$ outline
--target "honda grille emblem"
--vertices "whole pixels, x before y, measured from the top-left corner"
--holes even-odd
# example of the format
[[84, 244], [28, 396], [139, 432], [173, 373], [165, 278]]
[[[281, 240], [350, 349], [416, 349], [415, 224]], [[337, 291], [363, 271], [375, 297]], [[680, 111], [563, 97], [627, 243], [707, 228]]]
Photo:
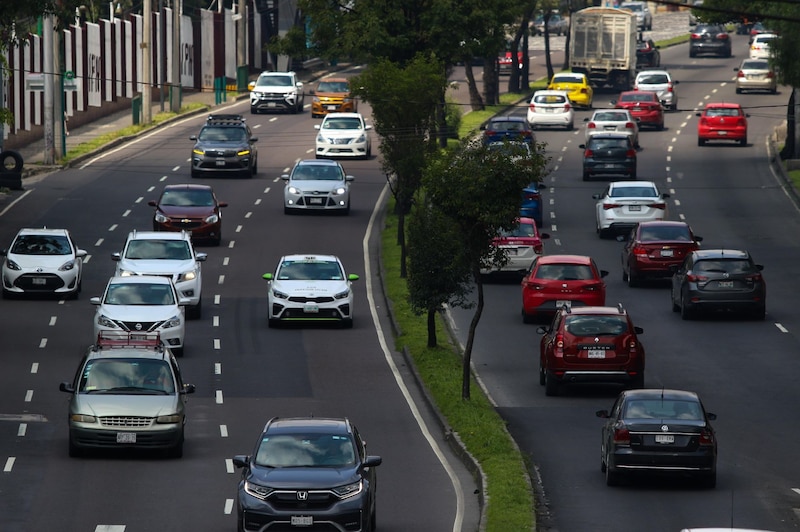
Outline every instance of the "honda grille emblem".
[[308, 500], [308, 495], [309, 495], [307, 491], [298, 491], [296, 495], [297, 495], [297, 499], [301, 501], [304, 501]]

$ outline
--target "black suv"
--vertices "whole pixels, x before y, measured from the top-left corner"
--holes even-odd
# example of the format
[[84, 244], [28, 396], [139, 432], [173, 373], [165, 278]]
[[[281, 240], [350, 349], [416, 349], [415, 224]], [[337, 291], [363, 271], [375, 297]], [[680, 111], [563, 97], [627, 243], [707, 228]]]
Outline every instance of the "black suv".
[[231, 114], [213, 114], [208, 116], [207, 120], [198, 135], [194, 135], [189, 138], [196, 142], [192, 151], [191, 176], [197, 178], [209, 173], [239, 174], [245, 177], [251, 177], [257, 174], [257, 149], [255, 145], [258, 139], [252, 136], [252, 132], [241, 115]]
[[724, 57], [731, 57], [732, 51], [732, 45], [730, 37], [723, 26], [718, 24], [699, 24], [695, 28], [690, 37], [689, 55], [693, 58], [701, 54], [712, 54]]
[[702, 310], [741, 310], [749, 313], [752, 318], [760, 320], [765, 319], [766, 305], [766, 285], [761, 273], [763, 266], [754, 262], [749, 252], [744, 250], [722, 249], [707, 249], [694, 251], [686, 257], [681, 265], [673, 269], [671, 296], [673, 312], [679, 312], [684, 320], [691, 319]]
[[238, 486], [237, 509], [239, 532], [300, 527], [348, 531], [373, 531], [376, 527], [376, 467], [382, 463], [381, 457], [366, 455], [366, 445], [353, 424], [346, 418], [274, 418], [269, 420], [259, 436], [252, 456], [239, 455], [232, 458], [235, 466], [244, 470]]

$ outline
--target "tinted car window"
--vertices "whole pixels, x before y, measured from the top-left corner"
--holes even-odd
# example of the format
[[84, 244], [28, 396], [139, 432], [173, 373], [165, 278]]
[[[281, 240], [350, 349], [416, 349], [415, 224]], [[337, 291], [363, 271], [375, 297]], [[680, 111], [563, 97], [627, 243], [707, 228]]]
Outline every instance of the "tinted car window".
[[562, 95], [538, 95], [534, 97], [534, 103], [545, 104], [556, 104], [565, 103], [567, 99]]
[[621, 316], [590, 316], [569, 316], [566, 321], [565, 328], [571, 334], [576, 336], [609, 335], [617, 336], [625, 332], [628, 328], [628, 324], [626, 318]]
[[623, 121], [628, 120], [627, 114], [623, 113], [597, 113], [594, 118], [595, 121]]
[[656, 193], [654, 189], [649, 187], [625, 186], [623, 187], [615, 187], [611, 190], [610, 197], [640, 197], [645, 198], [652, 197], [656, 197]]
[[655, 227], [647, 227], [642, 229], [639, 236], [640, 240], [645, 242], [648, 241], [692, 241], [688, 228], [684, 227], [657, 226]]
[[596, 138], [591, 138], [588, 145], [589, 149], [596, 150], [614, 148], [622, 148], [624, 149], [629, 147], [629, 142], [627, 138], [604, 138], [600, 139]]
[[694, 268], [695, 272], [720, 272], [737, 274], [740, 273], [749, 273], [758, 271], [750, 261], [737, 259], [717, 259], [715, 260], [702, 260], [695, 263]]
[[256, 454], [255, 461], [257, 465], [269, 467], [314, 467], [323, 466], [340, 467], [353, 464], [355, 460], [356, 452], [351, 441], [348, 437], [336, 434], [324, 434], [313, 433], [309, 434], [281, 434], [270, 436], [264, 436]]
[[706, 116], [714, 117], [715, 116], [728, 116], [735, 117], [740, 115], [739, 109], [733, 108], [710, 108], [706, 110]]
[[704, 416], [698, 403], [690, 401], [670, 400], [662, 400], [660, 399], [656, 401], [648, 400], [634, 400], [626, 403], [623, 418], [628, 419], [674, 419], [703, 420]]
[[638, 83], [642, 84], [664, 84], [669, 82], [668, 76], [661, 74], [655, 74], [651, 75], [640, 76]]
[[553, 83], [575, 83], [579, 84], [583, 83], [583, 77], [577, 76], [555, 76], [553, 79]]
[[538, 267], [534, 278], [541, 279], [564, 280], [589, 280], [594, 278], [593, 272], [589, 266], [576, 264], [545, 264]]

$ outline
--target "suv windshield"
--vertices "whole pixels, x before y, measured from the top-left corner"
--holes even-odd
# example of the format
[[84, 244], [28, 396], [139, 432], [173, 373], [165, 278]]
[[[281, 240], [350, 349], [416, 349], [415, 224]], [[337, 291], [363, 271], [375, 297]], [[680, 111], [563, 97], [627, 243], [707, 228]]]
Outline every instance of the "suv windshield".
[[293, 87], [291, 76], [275, 76], [271, 75], [269, 76], [265, 76], [259, 77], [257, 82], [257, 86], [278, 86]]
[[254, 461], [258, 465], [268, 467], [341, 467], [355, 464], [356, 453], [352, 442], [346, 435], [310, 433], [311, 434], [291, 434], [265, 435], [260, 444]]
[[198, 140], [208, 142], [242, 142], [246, 140], [247, 136], [243, 128], [237, 127], [224, 127], [208, 126], [203, 128], [198, 136]]

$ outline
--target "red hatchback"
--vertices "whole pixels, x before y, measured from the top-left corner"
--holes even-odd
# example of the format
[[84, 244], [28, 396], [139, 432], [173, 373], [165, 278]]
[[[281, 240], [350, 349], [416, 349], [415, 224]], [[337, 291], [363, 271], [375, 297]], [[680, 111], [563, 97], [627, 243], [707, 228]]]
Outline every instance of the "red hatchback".
[[650, 91], [626, 91], [621, 93], [618, 100], [612, 102], [616, 108], [623, 109], [627, 109], [632, 117], [638, 121], [639, 127], [652, 127], [659, 131], [664, 129], [664, 110], [656, 92]]
[[522, 281], [522, 315], [524, 323], [531, 323], [539, 315], [551, 315], [562, 307], [583, 306], [605, 306], [606, 286], [602, 278], [608, 275], [608, 271], [600, 270], [591, 257], [574, 255], [551, 255], [538, 257], [532, 264]]
[[747, 115], [738, 103], [708, 103], [703, 111], [696, 114], [700, 118], [698, 124], [698, 146], [704, 146], [707, 141], [714, 141], [721, 140], [738, 142], [742, 147], [747, 145]]
[[558, 395], [559, 384], [589, 382], [622, 384], [632, 388], [644, 388], [645, 350], [637, 335], [642, 334], [644, 329], [634, 326], [628, 314], [621, 304], [616, 307], [598, 307], [564, 308], [557, 312], [549, 327], [540, 327], [536, 330], [542, 335], [540, 343], [540, 384], [544, 385], [546, 396]]
[[219, 245], [221, 241], [221, 233], [222, 225], [220, 208], [227, 207], [227, 203], [218, 201], [212, 188], [206, 185], [192, 184], [176, 184], [165, 187], [158, 201], [150, 200], [148, 204], [156, 208], [153, 220], [153, 231], [180, 231], [184, 230], [191, 233], [193, 242], [201, 241], [207, 241], [214, 245]]
[[637, 286], [643, 278], [668, 278], [672, 276], [672, 267], [680, 265], [687, 254], [699, 248], [702, 237], [694, 235], [689, 225], [684, 222], [672, 221], [651, 221], [639, 223], [631, 232], [622, 251], [622, 279], [632, 287]]

